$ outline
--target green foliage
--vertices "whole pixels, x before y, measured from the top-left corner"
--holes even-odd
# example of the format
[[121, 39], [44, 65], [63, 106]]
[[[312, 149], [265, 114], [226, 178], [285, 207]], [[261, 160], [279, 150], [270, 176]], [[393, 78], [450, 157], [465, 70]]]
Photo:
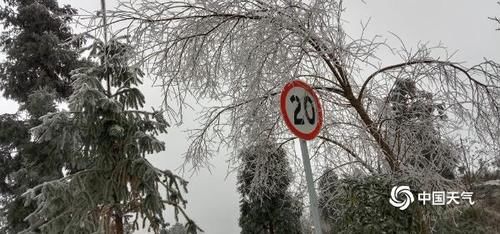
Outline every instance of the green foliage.
[[405, 183], [401, 181], [392, 181], [386, 176], [354, 177], [339, 179], [331, 172], [327, 172], [321, 179], [319, 184], [320, 196], [319, 202], [323, 220], [328, 228], [325, 233], [422, 233], [422, 221], [419, 214], [422, 212], [417, 205], [413, 204], [407, 209], [403, 211], [389, 204], [391, 188], [398, 182], [405, 185], [411, 185], [411, 183]]
[[2, 212], [7, 221], [1, 228], [3, 232], [8, 232], [17, 233], [28, 226], [23, 220], [25, 216], [33, 210], [34, 204], [28, 204], [24, 205], [23, 199], [19, 196], [29, 188], [46, 181], [62, 177], [63, 161], [59, 159], [57, 155], [49, 154], [57, 146], [53, 144], [37, 143], [31, 141], [32, 135], [29, 130], [33, 126], [41, 122], [35, 117], [45, 114], [50, 111], [55, 111], [55, 105], [52, 98], [54, 94], [46, 92], [46, 90], [39, 90], [29, 96], [27, 102], [22, 105], [21, 109], [26, 111], [29, 115], [27, 119], [22, 117], [22, 113], [11, 115], [6, 114], [0, 116], [0, 178], [2, 182], [0, 185], [0, 189], [2, 204]]
[[20, 110], [24, 110], [28, 112], [32, 118], [32, 119], [37, 120], [42, 116], [50, 112], [57, 112], [56, 106], [54, 101], [56, 98], [54, 93], [46, 89], [37, 90], [30, 94], [26, 102], [22, 104]]
[[[4, 219], [0, 229], [2, 232], [13, 233], [17, 233], [28, 226], [23, 219], [34, 210], [34, 204], [26, 204], [20, 196], [23, 193], [29, 188], [45, 181], [62, 177], [61, 169], [63, 168], [63, 162], [49, 153], [55, 145], [36, 143], [32, 142], [29, 128], [40, 121], [32, 117], [26, 120], [20, 117], [20, 114], [10, 115], [6, 114], [0, 116], [0, 177], [1, 207], [0, 214]], [[33, 115], [40, 114], [53, 108], [53, 101], [41, 99], [37, 97], [49, 97], [52, 95], [40, 91], [30, 96], [26, 106], [30, 106], [38, 111]], [[31, 104], [31, 101], [38, 104]]]
[[[398, 180], [386, 175], [363, 177], [350, 177], [339, 179], [332, 171], [327, 171], [321, 178], [319, 185], [320, 195], [319, 201], [323, 219], [326, 226], [324, 233], [441, 233], [498, 233], [500, 216], [477, 202], [474, 206], [449, 206], [441, 207], [426, 205], [416, 202], [412, 203], [404, 212], [389, 204], [391, 188], [395, 185], [409, 185], [412, 189], [418, 187], [417, 182]], [[414, 197], [417, 198], [417, 191], [413, 191]]]
[[14, 157], [13, 151], [14, 152], [23, 145], [29, 142], [29, 132], [23, 121], [21, 121], [17, 115], [4, 114], [6, 115], [0, 115], [0, 163], [0, 193], [4, 196], [13, 196], [15, 188], [9, 173], [18, 169], [22, 163], [21, 159], [18, 157]]
[[500, 223], [499, 225], [500, 218], [499, 214], [496, 214], [480, 207], [471, 206], [473, 207], [462, 207], [455, 209], [450, 209], [446, 211], [443, 215], [439, 217], [436, 221], [435, 233], [452, 234], [464, 234], [468, 233], [483, 234], [492, 234], [500, 232]]
[[[27, 217], [30, 227], [24, 232], [29, 232], [38, 229], [43, 233], [123, 233], [125, 225], [128, 221], [134, 230], [139, 228], [139, 217], [147, 221], [149, 228], [156, 232], [166, 224], [163, 214], [167, 204], [174, 206], [177, 215], [180, 211], [188, 221], [187, 230], [191, 233], [196, 233], [197, 227], [185, 214], [182, 208], [186, 203], [182, 195], [182, 190], [186, 191], [187, 182], [167, 170], [161, 170], [151, 165], [145, 158], [146, 154], [155, 153], [165, 150], [165, 144], [155, 137], [165, 132], [168, 125], [161, 112], [155, 111], [151, 112], [143, 111], [144, 97], [137, 87], [141, 82], [142, 72], [137, 68], [129, 65], [129, 54], [132, 50], [116, 38], [107, 43], [96, 41], [90, 54], [90, 60], [98, 61], [96, 65], [81, 68], [74, 71], [72, 76], [74, 93], [69, 98], [69, 111], [48, 114], [42, 117], [43, 123], [33, 129], [37, 141], [57, 146], [50, 154], [57, 155], [64, 162], [69, 174], [63, 178], [38, 185], [24, 194], [27, 200], [37, 201], [37, 209]], [[162, 197], [159, 190], [160, 186], [166, 189], [166, 195]], [[135, 217], [130, 221], [124, 218], [129, 214]], [[147, 226], [143, 221], [142, 228]]]
[[0, 19], [4, 28], [0, 40], [0, 45], [6, 56], [6, 61], [0, 64], [0, 89], [5, 97], [18, 101], [21, 107], [17, 114], [0, 116], [0, 189], [0, 233], [17, 233], [27, 227], [27, 223], [22, 219], [34, 210], [35, 204], [26, 204], [20, 196], [27, 189], [43, 182], [62, 177], [61, 170], [64, 166], [62, 161], [50, 154], [53, 144], [41, 144], [32, 142], [29, 129], [39, 124], [38, 118], [50, 112], [56, 112], [55, 101], [68, 97], [72, 91], [70, 85], [70, 71], [81, 64], [77, 50], [82, 41], [68, 42], [73, 36], [68, 25], [76, 11], [69, 6], [59, 7], [56, 0], [4, 0], [0, 13]]
[[80, 47], [82, 41], [78, 40], [70, 41], [73, 36], [68, 25], [77, 11], [68, 6], [59, 7], [56, 0], [39, 1], [35, 0], [6, 0], [7, 6], [0, 10], [0, 19], [8, 30], [1, 37], [0, 44], [7, 55], [7, 61], [0, 65], [1, 72], [0, 79], [0, 90], [4, 92], [4, 96], [22, 102], [26, 101], [29, 94], [41, 88], [47, 87], [53, 90], [58, 98], [68, 97], [71, 93], [69, 73], [79, 66], [78, 53], [76, 49]]
[[301, 227], [300, 219], [302, 210], [302, 205], [299, 199], [287, 190], [292, 180], [290, 170], [285, 151], [275, 144], [268, 142], [262, 142], [254, 146], [249, 147], [241, 152], [240, 156], [242, 160], [242, 167], [239, 171], [238, 178], [238, 190], [241, 194], [240, 209], [241, 214], [239, 222], [242, 229], [242, 233], [280, 233], [285, 234], [300, 233]]

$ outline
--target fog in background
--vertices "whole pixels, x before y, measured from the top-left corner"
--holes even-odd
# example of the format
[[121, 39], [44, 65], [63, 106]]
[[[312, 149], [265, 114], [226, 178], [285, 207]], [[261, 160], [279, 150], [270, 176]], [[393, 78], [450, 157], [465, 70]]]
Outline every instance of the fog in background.
[[[493, 0], [472, 1], [468, 0], [422, 0], [418, 1], [406, 0], [367, 0], [363, 2], [359, 0], [344, 1], [345, 11], [344, 16], [346, 32], [354, 38], [360, 34], [362, 28], [361, 23], [370, 22], [365, 33], [368, 38], [378, 35], [387, 40], [389, 46], [397, 48], [401, 46], [399, 40], [390, 33], [396, 34], [405, 44], [407, 48], [415, 48], [419, 42], [435, 45], [441, 43], [448, 48], [449, 52], [457, 52], [452, 60], [470, 65], [481, 62], [484, 57], [500, 62], [500, 31], [494, 31], [500, 26], [487, 18], [500, 15], [500, 6]], [[238, 221], [239, 215], [238, 195], [236, 189], [236, 173], [228, 174], [228, 166], [226, 162], [229, 156], [229, 150], [223, 150], [211, 162], [213, 166], [211, 173], [207, 170], [202, 170], [190, 177], [191, 173], [187, 173], [183, 176], [190, 181], [188, 186], [189, 192], [186, 197], [188, 201], [187, 213], [209, 234], [228, 234], [239, 233]], [[159, 138], [166, 142], [166, 151], [149, 157], [152, 164], [161, 169], [175, 169], [183, 164], [183, 154], [188, 146], [188, 135], [185, 131], [199, 126], [196, 120], [198, 108], [194, 110], [186, 109], [182, 126], [172, 126], [168, 134]], [[161, 105], [162, 97], [160, 88], [151, 87], [152, 82], [146, 77], [145, 84], [142, 89], [146, 97], [146, 108], [153, 107], [157, 109]], [[78, 9], [80, 14], [87, 14], [82, 9], [93, 12], [100, 8], [100, 0], [59, 0], [59, 4], [69, 4]], [[7, 113], [15, 113], [17, 109], [16, 103], [0, 96], [0, 114]], [[379, 57], [382, 66], [400, 62], [396, 57], [386, 53], [380, 53]], [[112, 9], [116, 4], [117, 0], [107, 0], [108, 9]], [[170, 209], [166, 216], [174, 224], [173, 213]], [[147, 233], [145, 230], [136, 233]], [[196, 107], [196, 103], [191, 104]]]

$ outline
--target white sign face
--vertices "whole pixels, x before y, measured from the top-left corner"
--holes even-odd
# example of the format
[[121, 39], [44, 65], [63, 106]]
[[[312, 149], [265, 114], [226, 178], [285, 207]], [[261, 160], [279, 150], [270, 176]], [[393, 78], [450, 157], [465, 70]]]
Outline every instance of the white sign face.
[[281, 110], [286, 124], [295, 135], [302, 139], [307, 140], [315, 138], [319, 133], [322, 123], [322, 112], [318, 97], [316, 95], [313, 89], [303, 82], [296, 80], [287, 84], [283, 90], [281, 96]]

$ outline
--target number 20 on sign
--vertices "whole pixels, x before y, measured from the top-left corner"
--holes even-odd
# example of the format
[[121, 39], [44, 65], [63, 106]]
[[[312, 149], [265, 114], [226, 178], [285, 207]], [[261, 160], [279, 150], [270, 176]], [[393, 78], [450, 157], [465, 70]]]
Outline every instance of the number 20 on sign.
[[285, 123], [292, 133], [301, 139], [306, 140], [312, 140], [319, 134], [323, 121], [322, 109], [318, 97], [312, 88], [304, 82], [298, 80], [294, 80], [286, 84], [281, 93], [281, 110]]

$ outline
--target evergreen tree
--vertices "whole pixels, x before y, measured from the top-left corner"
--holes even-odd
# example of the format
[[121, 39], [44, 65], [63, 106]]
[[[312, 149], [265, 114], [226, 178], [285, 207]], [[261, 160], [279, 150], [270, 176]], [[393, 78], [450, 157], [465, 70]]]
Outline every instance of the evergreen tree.
[[285, 151], [272, 142], [262, 142], [247, 148], [240, 153], [243, 165], [238, 174], [238, 190], [241, 194], [240, 209], [241, 215], [239, 221], [243, 233], [262, 234], [266, 233], [275, 234], [281, 233], [286, 234], [300, 233], [301, 229], [301, 222], [300, 220], [302, 209], [300, 200], [288, 191], [292, 178]]
[[38, 118], [50, 112], [56, 111], [56, 101], [61, 100], [69, 96], [72, 91], [70, 85], [71, 80], [69, 72], [80, 64], [77, 50], [80, 46], [81, 41], [68, 42], [72, 37], [71, 29], [68, 25], [76, 11], [68, 6], [60, 7], [55, 0], [38, 1], [34, 0], [4, 0], [4, 6], [0, 10], [0, 18], [5, 30], [0, 39], [0, 45], [6, 56], [6, 61], [0, 64], [0, 89], [5, 97], [18, 101], [21, 107], [18, 113], [0, 115], [0, 233], [16, 233], [27, 227], [27, 223], [23, 221], [24, 217], [34, 210], [34, 204], [26, 204], [19, 196], [28, 188], [46, 181], [62, 177], [63, 163], [49, 154], [51, 150], [47, 145], [32, 142], [29, 129], [39, 124]]
[[12, 233], [17, 233], [27, 227], [27, 223], [23, 220], [30, 212], [34, 210], [34, 204], [27, 203], [19, 196], [29, 188], [46, 181], [62, 177], [62, 169], [64, 165], [58, 158], [54, 158], [50, 153], [51, 147], [47, 145], [39, 143], [35, 143], [30, 140], [32, 136], [29, 129], [40, 121], [37, 119], [41, 113], [55, 111], [55, 105], [53, 101], [54, 95], [45, 91], [47, 90], [40, 90], [30, 95], [27, 103], [21, 106], [21, 109], [28, 109], [28, 119], [22, 118], [21, 113], [0, 115], [0, 175], [1, 183], [0, 187], [2, 206], [0, 217], [5, 219], [0, 231]]
[[[150, 112], [141, 110], [145, 101], [143, 95], [137, 87], [141, 82], [142, 72], [138, 67], [130, 65], [131, 48], [117, 38], [108, 42], [96, 41], [91, 48], [90, 59], [96, 64], [74, 70], [72, 87], [76, 91], [69, 97], [69, 111], [48, 114], [42, 117], [43, 123], [33, 129], [37, 141], [55, 147], [51, 153], [64, 161], [70, 172], [65, 177], [38, 185], [26, 192], [24, 196], [37, 202], [37, 209], [27, 217], [30, 226], [25, 233], [38, 229], [43, 233], [124, 233], [125, 224], [131, 224], [134, 229], [139, 228], [138, 218], [144, 219], [153, 231], [158, 232], [166, 223], [162, 214], [168, 204], [175, 207], [176, 215], [181, 211], [188, 222], [187, 229], [189, 233], [195, 233], [197, 228], [181, 207], [186, 204], [181, 192], [186, 189], [187, 182], [167, 170], [161, 170], [151, 165], [146, 159], [145, 155], [165, 150], [165, 145], [155, 137], [159, 134], [166, 133], [167, 123], [159, 110]], [[166, 189], [166, 196], [162, 197], [159, 190], [161, 186]]]
[[63, 7], [59, 6], [56, 0], [3, 0], [6, 5], [0, 12], [0, 19], [7, 30], [1, 37], [0, 44], [7, 56], [7, 61], [0, 66], [2, 72], [0, 78], [0, 90], [4, 91], [4, 96], [20, 102], [26, 102], [30, 93], [45, 87], [49, 87], [54, 90], [57, 98], [63, 98], [71, 95], [71, 80], [69, 73], [79, 65], [77, 48], [81, 45], [82, 40], [74, 40], [69, 24], [76, 13], [76, 10], [67, 5]]
[[424, 90], [418, 88], [416, 82], [411, 79], [397, 79], [387, 98], [391, 108], [386, 112], [387, 120], [383, 126], [386, 127], [388, 138], [392, 140], [394, 149], [401, 152], [399, 156], [402, 161], [427, 172], [436, 172], [446, 179], [455, 179], [454, 171], [457, 163], [456, 154], [452, 149], [452, 144], [443, 137], [439, 128], [441, 121], [445, 121], [447, 117], [445, 113], [445, 104], [436, 102], [431, 92]]

